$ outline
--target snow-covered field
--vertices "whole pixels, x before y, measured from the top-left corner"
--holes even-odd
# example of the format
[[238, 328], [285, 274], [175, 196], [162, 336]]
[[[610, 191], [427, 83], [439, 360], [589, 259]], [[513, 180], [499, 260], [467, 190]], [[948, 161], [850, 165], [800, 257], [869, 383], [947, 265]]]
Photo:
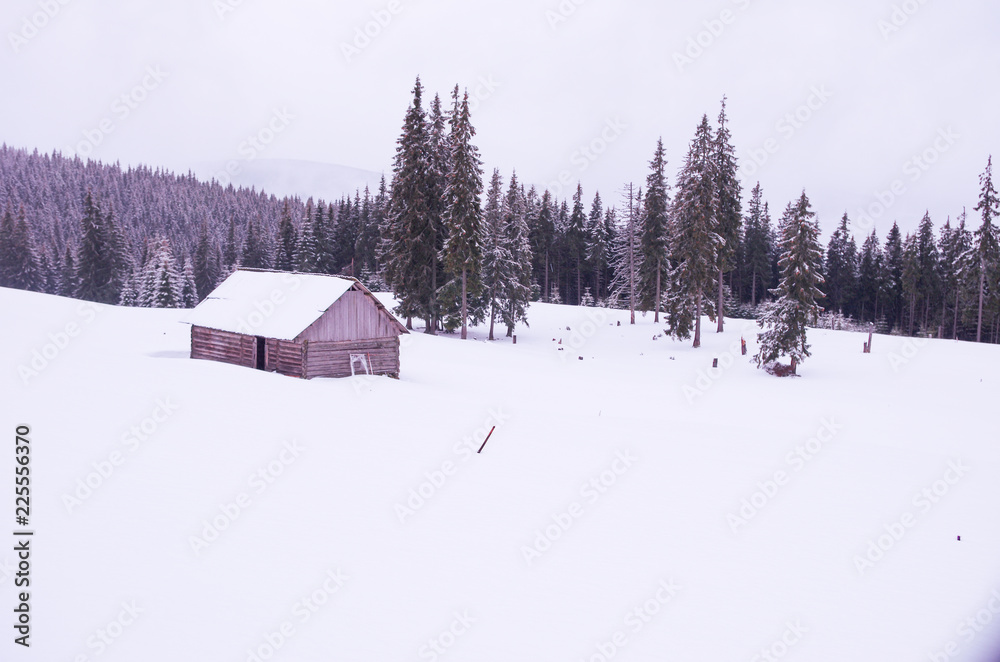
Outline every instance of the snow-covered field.
[[[750, 362], [756, 340], [751, 323], [731, 319], [720, 336], [708, 325], [701, 350], [665, 337], [649, 315], [629, 328], [627, 313], [535, 304], [516, 341], [482, 342], [415, 334], [403, 339], [402, 377], [304, 381], [189, 358], [184, 311], [109, 308], [43, 295], [2, 289], [1, 422], [10, 449], [16, 424], [30, 424], [33, 474], [32, 648], [15, 647], [9, 624], [0, 658], [79, 662], [467, 660], [471, 662], [804, 660], [810, 662], [952, 660], [994, 662], [1000, 649], [1000, 441], [996, 424], [1000, 347], [877, 336], [871, 355], [863, 355], [861, 334], [812, 330], [813, 358], [800, 366], [801, 379], [772, 378]], [[0, 603], [10, 622], [14, 600], [12, 544], [0, 551]], [[13, 505], [12, 449], [0, 457], [0, 488]], [[496, 429], [481, 455], [475, 452], [493, 425]], [[741, 329], [751, 356], [739, 356]]]

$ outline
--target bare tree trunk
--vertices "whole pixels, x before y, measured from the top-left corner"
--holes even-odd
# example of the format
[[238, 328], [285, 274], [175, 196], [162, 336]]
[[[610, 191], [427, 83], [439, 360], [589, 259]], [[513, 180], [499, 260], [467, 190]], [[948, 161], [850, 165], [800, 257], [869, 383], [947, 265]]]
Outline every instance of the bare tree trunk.
[[491, 291], [490, 318], [490, 326], [489, 331], [488, 340], [493, 341], [494, 339], [495, 311], [495, 304], [496, 306], [495, 296], [492, 290]]
[[462, 275], [462, 301], [461, 312], [462, 320], [461, 339], [463, 340], [467, 339], [467, 269], [463, 268]]
[[724, 314], [725, 310], [724, 303], [724, 274], [722, 269], [720, 266], [718, 280], [718, 300], [717, 315], [718, 319], [717, 324], [717, 333], [722, 333], [724, 330]]
[[756, 270], [753, 270], [752, 275], [752, 297], [751, 306], [756, 308], [756, 281], [757, 277]]
[[693, 348], [699, 348], [701, 345], [701, 320], [702, 298], [702, 294], [697, 294], [696, 313], [696, 319], [694, 339], [693, 344]]

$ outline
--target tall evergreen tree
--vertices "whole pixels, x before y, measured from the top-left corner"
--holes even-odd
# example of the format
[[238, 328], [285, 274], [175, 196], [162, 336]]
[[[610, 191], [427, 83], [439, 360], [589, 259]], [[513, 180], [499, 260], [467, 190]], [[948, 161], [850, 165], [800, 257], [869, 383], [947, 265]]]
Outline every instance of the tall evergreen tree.
[[735, 267], [736, 250], [741, 232], [742, 213], [741, 204], [741, 186], [738, 176], [738, 162], [728, 126], [728, 118], [726, 114], [726, 97], [723, 97], [715, 138], [715, 158], [717, 163], [715, 184], [718, 200], [718, 220], [716, 232], [722, 240], [717, 251], [718, 275], [717, 304], [717, 332], [723, 332], [725, 310], [724, 275]]
[[582, 304], [582, 293], [583, 271], [586, 263], [587, 247], [587, 219], [584, 208], [582, 184], [578, 182], [577, 188], [573, 198], [573, 208], [569, 220], [569, 224], [566, 230], [566, 245], [570, 262], [576, 275], [576, 288], [572, 300], [577, 306]]
[[630, 324], [635, 325], [636, 289], [640, 259], [639, 247], [640, 243], [640, 225], [637, 218], [636, 210], [642, 207], [642, 190], [635, 191], [631, 183], [622, 190], [627, 199], [623, 207], [623, 217], [614, 237], [612, 265], [614, 275], [610, 285], [611, 297], [614, 302], [624, 302], [630, 311]]
[[903, 293], [903, 256], [902, 235], [895, 221], [887, 236], [884, 251], [884, 272], [882, 278], [886, 300], [887, 325], [890, 330], [897, 328], [901, 325]]
[[502, 295], [503, 303], [501, 315], [507, 329], [506, 336], [510, 338], [517, 323], [526, 320], [527, 307], [531, 299], [531, 254], [526, 216], [526, 207], [523, 191], [513, 173], [503, 209], [503, 241], [508, 259], [502, 280]]
[[883, 257], [881, 244], [874, 229], [863, 244], [859, 261], [859, 269], [857, 293], [857, 302], [860, 309], [860, 318], [863, 323], [870, 318], [875, 323], [878, 319], [878, 308], [882, 289]]
[[663, 299], [663, 285], [669, 280], [669, 266], [667, 253], [668, 243], [668, 211], [670, 203], [665, 172], [666, 161], [662, 138], [658, 142], [653, 158], [650, 163], [650, 172], [648, 176], [640, 237], [640, 247], [641, 255], [638, 286], [639, 292], [639, 307], [644, 310], [654, 310], [654, 322], [659, 324], [661, 307]]
[[788, 354], [791, 359], [791, 368], [794, 375], [798, 364], [811, 355], [807, 341], [807, 325], [818, 317], [821, 308], [817, 302], [825, 296], [819, 287], [823, 282], [822, 271], [823, 251], [819, 241], [819, 226], [804, 190], [797, 203], [788, 205], [780, 225], [782, 256], [780, 260], [783, 278], [774, 293], [777, 297], [776, 301], [767, 305], [758, 323], [763, 330], [759, 335], [759, 351], [756, 357], [759, 366], [769, 364]]
[[537, 214], [533, 217], [534, 221], [529, 229], [532, 252], [534, 259], [534, 267], [535, 279], [541, 291], [542, 301], [549, 302], [550, 291], [549, 278], [551, 272], [550, 253], [555, 241], [555, 205], [550, 191], [546, 190], [542, 195]]
[[604, 300], [604, 292], [608, 282], [608, 271], [611, 258], [611, 234], [613, 227], [613, 222], [610, 209], [605, 211], [601, 196], [597, 193], [592, 204], [587, 228], [588, 242], [588, 249], [587, 258], [594, 276], [594, 296], [599, 301]]
[[[983, 312], [987, 297], [996, 295], [995, 284], [990, 282], [991, 271], [995, 273], [1000, 251], [1000, 240], [997, 228], [993, 224], [993, 219], [1000, 215], [1000, 201], [992, 181], [992, 159], [990, 155], [985, 171], [980, 177], [981, 192], [978, 204], [974, 209], [981, 213], [982, 224], [974, 234], [974, 246], [977, 259], [975, 267], [978, 280], [978, 309], [976, 342], [982, 342]], [[994, 289], [987, 289], [990, 285]]]
[[452, 96], [455, 106], [451, 114], [450, 167], [446, 177], [445, 204], [442, 221], [448, 235], [443, 248], [443, 264], [452, 277], [461, 280], [460, 297], [461, 339], [466, 340], [469, 315], [469, 295], [478, 296], [480, 288], [480, 275], [482, 268], [482, 212], [480, 200], [483, 191], [482, 174], [482, 164], [478, 149], [472, 142], [476, 132], [471, 122], [467, 90], [459, 104], [457, 85]]
[[857, 262], [856, 245], [849, 229], [849, 219], [846, 211], [837, 228], [832, 235], [827, 248], [824, 275], [829, 309], [844, 313], [850, 313], [850, 305], [855, 294], [857, 275]]
[[751, 306], [756, 307], [758, 300], [758, 293], [762, 294], [770, 288], [772, 272], [771, 266], [772, 244], [772, 230], [769, 216], [765, 211], [760, 184], [758, 181], [752, 192], [744, 225], [744, 258], [750, 279]]
[[426, 333], [435, 334], [436, 289], [434, 285], [438, 246], [438, 231], [434, 223], [435, 202], [430, 197], [435, 189], [432, 181], [429, 129], [422, 103], [423, 87], [418, 77], [413, 90], [414, 98], [406, 114], [402, 133], [398, 141], [393, 170], [393, 177], [386, 230], [383, 234], [383, 264], [385, 281], [392, 289], [400, 303], [397, 312], [408, 318], [419, 316], [427, 320]]
[[718, 179], [718, 163], [712, 131], [707, 116], [703, 116], [678, 177], [671, 227], [671, 255], [676, 266], [672, 272], [672, 290], [669, 297], [668, 321], [670, 333], [679, 338], [687, 338], [694, 334], [693, 347], [701, 347], [701, 314], [706, 310], [710, 317], [715, 314], [711, 299], [706, 297], [718, 271], [718, 252], [723, 240], [717, 232], [719, 213], [719, 198], [716, 186]]
[[498, 313], [498, 304], [502, 305], [502, 301], [505, 273], [511, 258], [504, 239], [502, 189], [503, 185], [499, 170], [495, 169], [487, 192], [486, 205], [484, 209], [482, 229], [482, 249], [483, 253], [482, 280], [485, 296], [485, 303], [490, 323], [488, 340], [494, 340], [494, 328]]
[[[297, 231], [293, 222], [288, 202], [286, 201], [282, 210], [278, 231], [278, 245], [275, 266], [278, 271], [292, 271], [295, 265], [295, 251], [298, 240]], [[199, 285], [199, 293], [203, 291]], [[196, 258], [196, 266], [198, 261]]]
[[81, 223], [81, 239], [76, 260], [76, 276], [77, 286], [75, 297], [99, 303], [117, 303], [121, 294], [116, 283], [116, 261], [114, 240], [106, 225], [106, 221], [89, 190], [84, 199]]

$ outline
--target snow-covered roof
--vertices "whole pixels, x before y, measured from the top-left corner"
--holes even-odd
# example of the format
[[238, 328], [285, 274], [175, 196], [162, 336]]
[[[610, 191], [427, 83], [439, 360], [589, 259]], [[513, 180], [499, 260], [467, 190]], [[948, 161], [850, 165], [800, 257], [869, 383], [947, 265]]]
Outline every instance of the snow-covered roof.
[[292, 341], [314, 322], [357, 282], [351, 279], [325, 275], [299, 274], [241, 269], [232, 274], [182, 320], [193, 325], [230, 332]]

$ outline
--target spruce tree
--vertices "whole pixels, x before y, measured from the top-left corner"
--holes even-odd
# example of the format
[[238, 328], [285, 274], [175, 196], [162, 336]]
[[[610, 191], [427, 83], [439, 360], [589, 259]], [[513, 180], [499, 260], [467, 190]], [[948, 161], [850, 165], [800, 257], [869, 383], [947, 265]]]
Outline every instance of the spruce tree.
[[427, 320], [426, 333], [435, 333], [433, 316], [435, 311], [437, 294], [433, 286], [436, 259], [438, 231], [434, 224], [434, 203], [430, 198], [432, 191], [430, 142], [426, 114], [422, 105], [423, 87], [418, 77], [413, 92], [414, 98], [406, 114], [402, 133], [398, 141], [393, 170], [393, 177], [386, 230], [383, 237], [384, 277], [399, 301], [398, 313], [408, 318], [419, 316]]
[[741, 186], [738, 176], [738, 162], [731, 139], [726, 112], [726, 97], [723, 97], [715, 139], [716, 178], [715, 187], [718, 200], [717, 226], [715, 231], [722, 241], [717, 248], [718, 279], [717, 302], [717, 332], [721, 333], [724, 329], [725, 300], [724, 291], [724, 275], [735, 267], [736, 251], [740, 235], [742, 217], [741, 200]]
[[903, 257], [902, 236], [898, 226], [895, 221], [887, 236], [884, 251], [884, 272], [882, 276], [886, 300], [887, 323], [890, 330], [900, 327], [902, 313], [903, 289]]
[[[278, 242], [275, 268], [280, 271], [293, 271], [295, 264], [295, 251], [298, 239], [296, 228], [292, 220], [291, 212], [287, 199], [283, 207], [278, 228]], [[199, 293], [203, 291], [199, 285]]]
[[81, 237], [76, 260], [76, 278], [77, 286], [75, 297], [99, 303], [117, 303], [120, 295], [116, 283], [113, 237], [108, 232], [103, 215], [89, 190], [84, 199], [81, 223]]
[[503, 301], [501, 316], [507, 328], [507, 337], [511, 337], [516, 324], [526, 320], [527, 307], [531, 299], [531, 254], [524, 196], [514, 172], [511, 179], [503, 210], [503, 242], [508, 260], [502, 273], [501, 297]]
[[635, 325], [636, 289], [640, 259], [639, 249], [640, 241], [639, 233], [640, 225], [636, 217], [636, 209], [640, 208], [642, 203], [642, 191], [634, 191], [634, 187], [631, 183], [622, 190], [627, 199], [623, 205], [623, 217], [614, 235], [612, 247], [612, 257], [613, 277], [609, 288], [612, 301], [630, 309], [630, 324]]
[[198, 238], [192, 258], [192, 265], [194, 273], [196, 291], [202, 299], [209, 294], [214, 288], [219, 279], [218, 267], [215, 261], [215, 248], [209, 230], [208, 221], [203, 221], [199, 231]]
[[714, 141], [707, 117], [703, 116], [678, 177], [670, 234], [670, 251], [676, 267], [671, 272], [672, 288], [669, 296], [668, 315], [669, 332], [676, 338], [694, 337], [693, 348], [701, 347], [701, 315], [705, 310], [711, 318], [715, 311], [710, 298], [706, 298], [718, 269], [718, 251], [724, 240], [717, 233], [719, 213], [719, 197], [716, 188], [718, 163]]
[[614, 223], [610, 208], [605, 210], [600, 194], [596, 193], [592, 204], [587, 229], [588, 241], [587, 258], [594, 277], [594, 295], [598, 301], [603, 301], [608, 281], [608, 272], [611, 259], [611, 234]]
[[669, 278], [669, 265], [667, 257], [668, 237], [668, 211], [670, 202], [665, 172], [666, 161], [662, 138], [658, 142], [653, 158], [650, 163], [650, 172], [648, 176], [640, 236], [640, 248], [641, 254], [638, 283], [639, 297], [639, 307], [644, 311], [654, 310], [654, 323], [659, 323], [661, 307], [663, 299], [663, 287]]
[[451, 115], [451, 143], [450, 168], [446, 176], [445, 205], [442, 220], [447, 236], [443, 249], [443, 262], [450, 275], [460, 281], [460, 303], [461, 339], [467, 339], [470, 294], [478, 296], [480, 288], [480, 275], [482, 268], [482, 212], [480, 198], [483, 190], [482, 175], [482, 165], [477, 147], [471, 143], [476, 133], [471, 122], [467, 91], [459, 104], [457, 85], [453, 97], [455, 105]]
[[777, 289], [773, 291], [778, 300], [765, 306], [765, 312], [757, 322], [763, 330], [758, 336], [760, 352], [755, 356], [759, 366], [771, 364], [783, 356], [790, 356], [792, 374], [796, 372], [797, 365], [810, 355], [807, 339], [807, 325], [816, 319], [822, 309], [817, 302], [825, 296], [819, 287], [823, 282], [822, 271], [823, 251], [819, 241], [819, 226], [804, 190], [797, 203], [788, 205], [780, 224], [780, 235], [782, 279]]
[[571, 299], [579, 306], [581, 302], [583, 274], [586, 262], [587, 248], [587, 219], [584, 208], [582, 184], [578, 182], [577, 189], [573, 196], [573, 206], [566, 232], [566, 240], [567, 256], [576, 276], [575, 296]]
[[995, 291], [988, 291], [988, 285], [995, 285], [989, 282], [991, 273], [996, 271], [996, 267], [1000, 253], [1000, 239], [997, 228], [993, 224], [993, 219], [1000, 215], [1000, 200], [992, 182], [992, 159], [990, 155], [985, 171], [980, 177], [981, 192], [978, 204], [974, 209], [981, 213], [982, 223], [979, 229], [974, 232], [975, 268], [975, 276], [978, 280], [978, 308], [976, 342], [982, 342], [983, 313], [987, 295], [995, 295]]
[[550, 253], [555, 241], [555, 204], [549, 190], [545, 190], [542, 195], [537, 213], [533, 218], [533, 222], [529, 228], [532, 253], [534, 257], [534, 268], [535, 280], [541, 290], [543, 302], [549, 302], [550, 291], [549, 278], [551, 272]]
[[827, 248], [824, 274], [828, 303], [827, 308], [842, 313], [849, 312], [848, 307], [854, 296], [857, 276], [857, 258], [855, 245], [849, 229], [849, 219], [846, 211], [837, 228], [832, 235]]
[[859, 272], [857, 292], [857, 302], [860, 307], [860, 320], [864, 323], [868, 318], [868, 312], [872, 322], [877, 322], [878, 316], [879, 296], [882, 290], [883, 257], [881, 244], [874, 229], [871, 234], [867, 237], [862, 247], [859, 263]]
[[482, 250], [483, 254], [482, 273], [482, 283], [485, 295], [485, 303], [490, 324], [488, 339], [494, 341], [494, 328], [498, 313], [498, 302], [501, 306], [505, 275], [510, 259], [504, 239], [502, 189], [503, 185], [499, 170], [495, 169], [492, 176], [483, 212], [482, 235]]
[[758, 293], [762, 294], [770, 289], [772, 272], [771, 265], [771, 256], [773, 252], [772, 239], [773, 230], [770, 226], [770, 218], [765, 212], [765, 204], [762, 200], [762, 192], [759, 181], [752, 191], [744, 226], [744, 259], [750, 278], [751, 306], [756, 307], [758, 300]]

